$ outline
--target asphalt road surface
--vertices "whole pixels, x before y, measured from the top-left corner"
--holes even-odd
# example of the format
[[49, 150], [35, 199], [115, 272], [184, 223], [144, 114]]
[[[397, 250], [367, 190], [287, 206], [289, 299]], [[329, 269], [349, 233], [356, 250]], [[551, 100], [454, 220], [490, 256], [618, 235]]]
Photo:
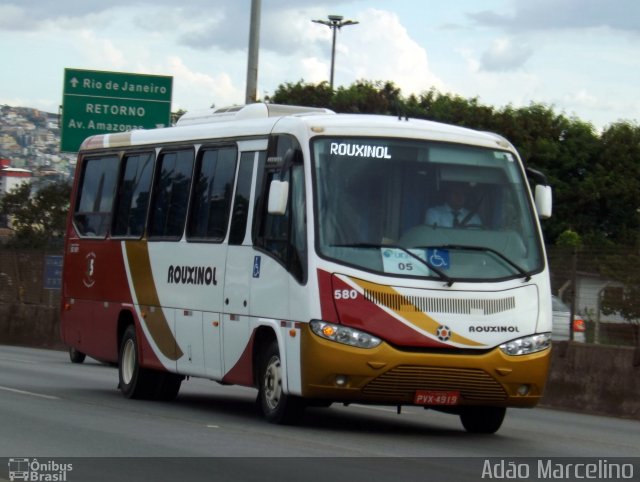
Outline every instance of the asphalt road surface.
[[640, 478], [640, 421], [620, 419], [544, 409], [510, 409], [501, 430], [495, 435], [470, 435], [463, 430], [458, 417], [415, 407], [404, 407], [399, 416], [394, 407], [341, 406], [309, 409], [299, 427], [270, 425], [259, 416], [255, 404], [256, 391], [242, 387], [222, 386], [208, 380], [192, 379], [184, 382], [177, 400], [172, 402], [126, 400], [117, 389], [118, 369], [87, 358], [82, 365], [71, 364], [66, 352], [16, 347], [0, 346], [0, 481], [19, 475], [20, 461], [28, 460], [42, 475], [42, 480], [228, 480], [374, 481], [381, 480], [481, 480], [511, 467], [523, 473], [528, 464], [530, 477], [535, 475], [535, 465], [543, 464], [549, 475], [549, 464], [559, 464], [555, 475], [577, 475], [565, 467], [578, 460], [599, 465], [598, 471], [611, 470], [611, 464], [633, 464], [633, 481]]

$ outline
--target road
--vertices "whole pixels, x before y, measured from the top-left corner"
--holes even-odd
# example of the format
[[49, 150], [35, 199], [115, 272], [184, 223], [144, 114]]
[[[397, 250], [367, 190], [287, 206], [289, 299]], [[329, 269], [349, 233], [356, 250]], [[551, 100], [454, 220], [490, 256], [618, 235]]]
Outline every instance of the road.
[[[255, 390], [239, 387], [222, 386], [207, 380], [192, 379], [184, 382], [178, 398], [174, 403], [126, 400], [117, 389], [117, 369], [87, 358], [83, 365], [71, 364], [65, 352], [16, 347], [0, 346], [0, 458], [37, 457], [39, 461], [72, 459], [75, 464], [86, 465], [94, 480], [114, 480], [114, 466], [132, 478], [118, 476], [119, 480], [143, 480], [135, 470], [155, 473], [155, 481], [170, 475], [190, 473], [193, 481], [211, 473], [211, 463], [215, 462], [216, 480], [349, 480], [367, 478], [374, 480], [398, 480], [398, 474], [415, 475], [415, 480], [425, 480], [420, 474], [438, 472], [440, 480], [479, 480], [486, 459], [517, 460], [522, 457], [542, 459], [553, 457], [587, 457], [600, 460], [627, 456], [636, 466], [640, 456], [640, 422], [636, 421], [542, 409], [510, 410], [500, 431], [492, 436], [470, 435], [464, 431], [457, 417], [414, 407], [404, 407], [400, 415], [391, 407], [341, 406], [309, 409], [300, 427], [278, 426], [267, 423], [258, 415], [255, 405]], [[81, 473], [78, 467], [65, 480], [89, 480], [70, 477]], [[0, 480], [7, 475], [0, 464]]]

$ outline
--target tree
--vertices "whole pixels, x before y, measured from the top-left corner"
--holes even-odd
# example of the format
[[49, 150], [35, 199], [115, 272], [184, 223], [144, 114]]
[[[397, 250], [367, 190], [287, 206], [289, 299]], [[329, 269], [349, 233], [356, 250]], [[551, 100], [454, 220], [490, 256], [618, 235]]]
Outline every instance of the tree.
[[595, 228], [603, 237], [616, 243], [633, 246], [640, 241], [640, 126], [629, 122], [619, 122], [610, 126], [602, 133], [598, 148], [598, 154], [592, 170], [593, 174], [590, 183], [593, 194], [592, 220], [596, 223]]
[[0, 200], [0, 213], [6, 216], [10, 223], [13, 233], [10, 244], [23, 247], [44, 248], [54, 241], [63, 239], [70, 198], [71, 188], [69, 182], [57, 182], [44, 186], [35, 193], [30, 183], [22, 184], [3, 196]]
[[311, 107], [315, 107], [330, 108], [331, 102], [333, 96], [333, 92], [328, 82], [325, 81], [315, 85], [306, 83], [302, 79], [296, 83], [288, 83], [279, 85], [274, 94], [269, 99], [270, 102], [278, 104], [297, 105]]
[[400, 114], [404, 111], [403, 104], [400, 94], [400, 89], [391, 82], [380, 82], [358, 81], [347, 88], [339, 87], [331, 101], [331, 108], [338, 112], [345, 113], [358, 113], [381, 114], [396, 115]]

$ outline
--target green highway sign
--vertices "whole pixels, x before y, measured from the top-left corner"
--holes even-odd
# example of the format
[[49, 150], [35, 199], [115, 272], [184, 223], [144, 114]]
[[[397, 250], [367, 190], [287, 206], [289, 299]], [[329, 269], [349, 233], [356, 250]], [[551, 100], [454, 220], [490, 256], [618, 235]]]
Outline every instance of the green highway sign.
[[172, 89], [173, 78], [169, 76], [159, 76], [142, 74], [72, 69], [65, 69], [61, 127], [61, 152], [77, 152], [82, 142], [91, 135], [129, 131], [133, 129], [165, 127], [170, 125]]

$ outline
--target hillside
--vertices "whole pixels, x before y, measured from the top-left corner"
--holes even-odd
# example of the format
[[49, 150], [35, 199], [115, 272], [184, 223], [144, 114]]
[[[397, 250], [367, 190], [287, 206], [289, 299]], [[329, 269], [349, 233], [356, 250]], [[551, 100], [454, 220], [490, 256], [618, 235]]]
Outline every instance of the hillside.
[[4, 159], [3, 163], [15, 167], [24, 168], [37, 172], [43, 170], [55, 170], [66, 176], [70, 175], [73, 171], [75, 160], [75, 154], [59, 153], [60, 139], [60, 133], [58, 115], [31, 108], [0, 105], [0, 158]]

